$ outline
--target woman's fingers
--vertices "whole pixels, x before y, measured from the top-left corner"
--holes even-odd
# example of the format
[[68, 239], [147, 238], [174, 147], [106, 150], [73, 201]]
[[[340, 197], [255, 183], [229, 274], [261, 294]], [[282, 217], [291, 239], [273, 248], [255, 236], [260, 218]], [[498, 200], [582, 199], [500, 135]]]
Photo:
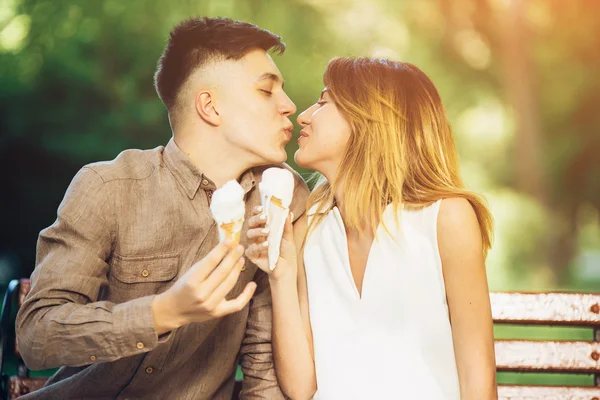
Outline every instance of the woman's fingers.
[[266, 214], [262, 213], [255, 215], [248, 219], [248, 228], [250, 229], [261, 228], [265, 227], [267, 219], [267, 218]]
[[248, 259], [253, 263], [266, 272], [271, 272], [268, 269], [268, 243], [269, 242], [265, 241], [259, 244], [252, 244], [247, 247], [245, 254]]
[[253, 242], [261, 242], [265, 240], [269, 233], [269, 229], [264, 227], [262, 228], [258, 228], [248, 229], [246, 235], [249, 240]]
[[252, 244], [248, 246], [245, 253], [247, 258], [251, 261], [254, 262], [261, 257], [268, 257], [268, 243], [269, 242], [265, 241], [259, 244]]

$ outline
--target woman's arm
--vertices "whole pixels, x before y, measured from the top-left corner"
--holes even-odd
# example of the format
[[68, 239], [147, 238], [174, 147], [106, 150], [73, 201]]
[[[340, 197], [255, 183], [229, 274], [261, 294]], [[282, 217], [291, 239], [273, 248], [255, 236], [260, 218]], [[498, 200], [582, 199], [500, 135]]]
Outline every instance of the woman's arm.
[[[313, 369], [314, 367], [314, 354], [312, 330], [310, 320], [308, 297], [308, 292], [304, 262], [302, 244], [306, 235], [307, 225], [307, 216], [305, 213], [296, 223], [294, 226], [294, 240], [297, 248], [298, 266], [298, 281], [297, 283], [300, 307], [301, 314], [304, 326], [304, 330], [310, 347], [311, 357], [313, 361]], [[315, 391], [316, 389], [316, 382], [315, 384]]]
[[479, 399], [497, 399], [496, 374], [494, 349], [493, 326], [480, 227], [475, 213], [470, 203], [465, 198], [451, 198], [442, 200], [437, 223], [437, 230], [439, 248], [442, 264], [447, 296], [462, 400]]
[[269, 281], [271, 290], [273, 319], [272, 336], [273, 354], [276, 373], [280, 387], [285, 394], [292, 399], [310, 399], [316, 391], [316, 380], [312, 346], [312, 335], [308, 313], [308, 304], [303, 259], [299, 249], [306, 230], [306, 215], [301, 216], [293, 226], [289, 217], [286, 223], [280, 250], [280, 257], [274, 270], [270, 271], [268, 267], [267, 256], [267, 247], [261, 246], [262, 240], [258, 236], [264, 222], [260, 222], [257, 214], [249, 220], [248, 237], [256, 242], [248, 247], [247, 255], [251, 261], [258, 265], [261, 269], [269, 274]]
[[[312, 333], [308, 316], [308, 304], [303, 259], [299, 253], [300, 245], [306, 229], [306, 220], [304, 214], [293, 226], [293, 239], [297, 254], [297, 274], [291, 279], [270, 279], [273, 302], [273, 350], [276, 372], [282, 391], [292, 399], [310, 399], [316, 391], [316, 380], [312, 344]], [[284, 234], [284, 241], [288, 233], [291, 238], [291, 223], [287, 222]], [[276, 268], [285, 267], [279, 262]]]

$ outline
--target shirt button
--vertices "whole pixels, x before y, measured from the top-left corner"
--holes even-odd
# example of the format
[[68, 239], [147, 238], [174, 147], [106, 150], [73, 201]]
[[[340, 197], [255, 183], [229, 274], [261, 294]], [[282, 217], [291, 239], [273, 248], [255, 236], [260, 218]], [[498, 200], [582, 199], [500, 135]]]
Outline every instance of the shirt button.
[[92, 355], [89, 357], [90, 360], [94, 362], [94, 360], [95, 362], [97, 358], [95, 357], [97, 356]]
[[153, 368], [151, 367], [147, 367], [145, 371], [146, 371], [147, 374], [152, 374], [153, 372]]
[[148, 277], [149, 275], [149, 271], [145, 269], [141, 272], [141, 275], [144, 277]]
[[144, 344], [141, 342], [137, 342], [136, 346], [138, 349], [142, 349], [144, 348]]
[[209, 182], [208, 181], [208, 180], [204, 179], [202, 182], [202, 184], [206, 186], [206, 184], [207, 186]]

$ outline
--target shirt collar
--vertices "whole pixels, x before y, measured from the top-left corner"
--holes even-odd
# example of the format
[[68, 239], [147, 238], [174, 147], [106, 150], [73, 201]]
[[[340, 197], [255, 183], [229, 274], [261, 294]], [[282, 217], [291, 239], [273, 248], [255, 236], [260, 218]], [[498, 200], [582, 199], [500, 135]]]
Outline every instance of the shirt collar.
[[[216, 187], [212, 180], [199, 170], [176, 144], [172, 137], [165, 147], [164, 156], [165, 163], [187, 195], [190, 200], [194, 198], [199, 188], [215, 191]], [[243, 173], [240, 180], [240, 184], [247, 194], [255, 185], [255, 177], [251, 168]]]

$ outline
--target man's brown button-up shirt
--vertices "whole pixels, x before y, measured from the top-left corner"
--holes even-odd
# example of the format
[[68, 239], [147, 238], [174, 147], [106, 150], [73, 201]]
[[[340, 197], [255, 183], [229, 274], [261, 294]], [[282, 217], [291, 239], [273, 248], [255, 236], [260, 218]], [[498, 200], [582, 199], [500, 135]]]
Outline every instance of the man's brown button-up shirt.
[[[154, 327], [151, 306], [153, 296], [164, 291], [218, 243], [218, 233], [209, 208], [209, 199], [215, 189], [214, 183], [197, 169], [171, 139], [167, 146], [145, 151], [135, 150], [123, 151], [114, 161], [91, 164], [81, 169], [72, 182], [59, 208], [57, 222], [40, 233], [35, 270], [32, 275], [32, 288], [18, 314], [17, 333], [21, 353], [28, 366], [34, 369], [62, 367], [42, 390], [29, 394], [27, 398], [83, 399], [88, 398], [125, 399], [230, 399], [238, 357], [244, 374], [242, 399], [283, 399], [275, 377], [271, 346], [271, 297], [267, 276], [249, 261], [228, 298], [236, 298], [250, 280], [257, 281], [257, 290], [251, 302], [242, 311], [211, 321], [186, 325], [159, 338]], [[246, 217], [260, 201], [258, 186], [264, 167], [249, 169], [239, 180], [246, 193]], [[304, 213], [308, 189], [301, 177], [294, 171], [296, 186], [291, 209], [296, 219]], [[243, 233], [242, 244], [247, 244]]]

